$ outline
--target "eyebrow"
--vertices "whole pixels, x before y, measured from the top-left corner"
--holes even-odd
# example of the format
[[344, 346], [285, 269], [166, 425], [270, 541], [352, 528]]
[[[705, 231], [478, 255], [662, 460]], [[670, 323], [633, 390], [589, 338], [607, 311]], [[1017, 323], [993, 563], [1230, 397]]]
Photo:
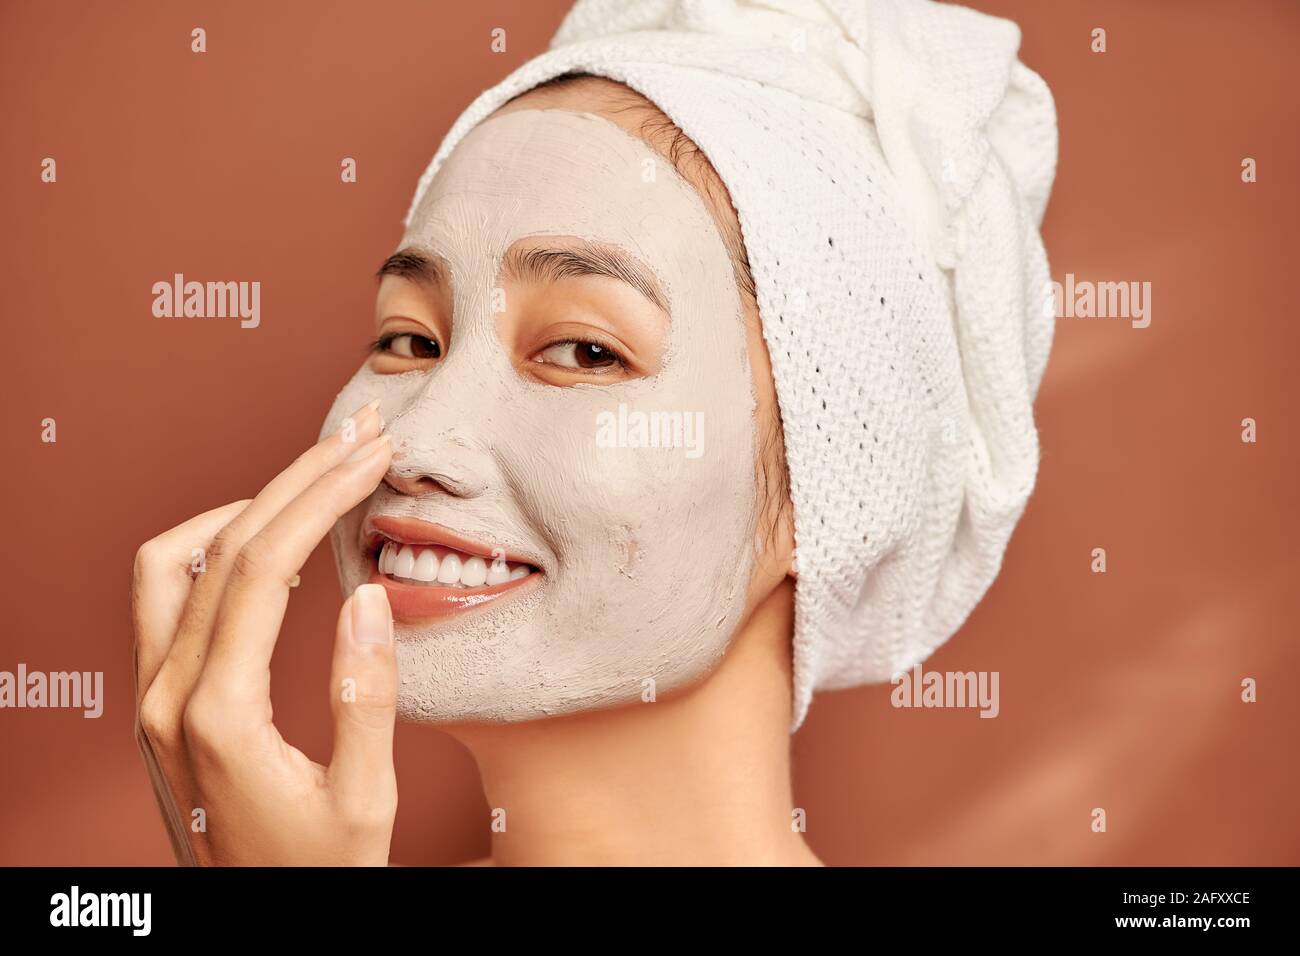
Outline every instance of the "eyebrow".
[[[550, 282], [590, 275], [611, 278], [625, 283], [666, 314], [670, 312], [666, 297], [654, 276], [639, 260], [617, 248], [584, 240], [577, 240], [570, 246], [559, 248], [522, 248], [516, 245], [507, 251], [501, 265], [501, 276], [519, 281]], [[384, 260], [376, 275], [377, 279], [390, 275], [432, 285], [448, 285], [444, 264], [441, 260], [414, 249], [403, 249]]]
[[432, 285], [445, 284], [447, 277], [441, 260], [412, 249], [403, 249], [385, 259], [376, 274], [376, 278], [381, 279], [385, 276], [391, 275]]
[[549, 282], [589, 275], [611, 278], [626, 283], [667, 315], [669, 311], [667, 299], [654, 276], [639, 260], [617, 248], [579, 239], [570, 245], [560, 248], [521, 248], [516, 246], [507, 251], [502, 263], [502, 276], [520, 281]]

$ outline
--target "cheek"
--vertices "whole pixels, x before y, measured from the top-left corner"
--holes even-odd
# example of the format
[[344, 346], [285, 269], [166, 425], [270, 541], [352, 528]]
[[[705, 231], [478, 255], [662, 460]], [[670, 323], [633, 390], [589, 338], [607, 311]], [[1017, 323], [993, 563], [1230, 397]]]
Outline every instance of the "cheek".
[[363, 366], [354, 375], [336, 397], [324, 421], [319, 436], [321, 440], [339, 430], [346, 418], [359, 410], [379, 395], [369, 380], [374, 377], [368, 373], [367, 367]]
[[729, 581], [748, 556], [756, 504], [753, 413], [744, 390], [737, 400], [721, 403], [690, 394], [673, 407], [655, 388], [644, 387], [613, 396], [565, 396], [569, 408], [551, 407], [543, 417], [548, 427], [511, 447], [525, 451], [511, 454], [506, 473], [513, 492], [548, 538], [547, 544], [558, 562], [558, 585], [566, 591], [585, 588], [589, 602], [613, 591], [628, 598], [637, 593], [653, 606], [667, 604], [711, 614], [713, 599], [730, 595]]
[[398, 414], [405, 410], [422, 385], [423, 376], [419, 373], [381, 375], [371, 371], [368, 365], [362, 365], [336, 397], [323, 423], [320, 434], [322, 439], [340, 428], [346, 418], [354, 414], [376, 398], [380, 400], [379, 412], [386, 425], [393, 422]]

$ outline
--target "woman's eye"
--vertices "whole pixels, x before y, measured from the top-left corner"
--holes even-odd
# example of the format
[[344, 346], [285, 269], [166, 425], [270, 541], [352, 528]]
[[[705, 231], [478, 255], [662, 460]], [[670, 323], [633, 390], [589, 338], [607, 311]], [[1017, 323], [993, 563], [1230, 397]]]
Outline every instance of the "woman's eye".
[[391, 354], [398, 357], [412, 359], [435, 359], [441, 357], [441, 348], [436, 340], [413, 333], [386, 333], [373, 342], [370, 350], [374, 352]]
[[585, 370], [597, 370], [620, 367], [626, 367], [626, 363], [618, 353], [607, 347], [594, 342], [578, 341], [566, 341], [552, 344], [538, 354], [538, 361], [565, 368]]

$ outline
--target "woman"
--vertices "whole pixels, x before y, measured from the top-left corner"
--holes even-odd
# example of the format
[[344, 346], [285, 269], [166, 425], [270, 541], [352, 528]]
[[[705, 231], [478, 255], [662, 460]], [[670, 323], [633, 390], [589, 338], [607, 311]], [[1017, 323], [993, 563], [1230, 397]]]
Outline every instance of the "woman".
[[[789, 735], [803, 722], [812, 689], [883, 680], [914, 665], [955, 630], [989, 584], [1033, 482], [1038, 453], [1030, 408], [1050, 339], [1046, 265], [1037, 233], [1056, 151], [1050, 101], [1039, 79], [1015, 61], [1016, 29], [1004, 21], [920, 1], [806, 6], [578, 3], [547, 52], [480, 97], [455, 124], [419, 186], [401, 243], [382, 267], [372, 356], [336, 399], [320, 440], [252, 499], [206, 513], [142, 547], [135, 592], [141, 742], [179, 859], [221, 864], [386, 864], [397, 793], [391, 750], [394, 716], [437, 723], [475, 754], [493, 812], [492, 863], [815, 863], [789, 789]], [[344, 591], [331, 682], [336, 747], [329, 767], [314, 765], [280, 738], [271, 720], [268, 666], [295, 574], [330, 529]]]

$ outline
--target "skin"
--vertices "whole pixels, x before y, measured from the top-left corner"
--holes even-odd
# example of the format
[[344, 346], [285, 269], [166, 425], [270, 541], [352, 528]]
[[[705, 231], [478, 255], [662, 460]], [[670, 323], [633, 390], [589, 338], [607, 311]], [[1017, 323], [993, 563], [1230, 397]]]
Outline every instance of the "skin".
[[[143, 546], [137, 559], [135, 597], [140, 742], [180, 860], [204, 863], [386, 863], [397, 796], [391, 746], [399, 680], [387, 606], [369, 587], [351, 596], [341, 610], [332, 687], [353, 676], [357, 699], [345, 702], [332, 692], [336, 722], [335, 752], [329, 767], [314, 765], [280, 738], [270, 718], [269, 663], [292, 579], [329, 526], [357, 508], [386, 479], [406, 494], [421, 493], [394, 464], [390, 443], [381, 441], [362, 462], [342, 462], [351, 446], [335, 434], [307, 452], [254, 499], [207, 513]], [[818, 864], [791, 820], [789, 734], [793, 614], [792, 535], [788, 508], [780, 508], [780, 446], [760, 441], [754, 468], [764, 499], [753, 542], [754, 558], [740, 621], [720, 662], [700, 678], [653, 703], [582, 710], [547, 719], [510, 722], [467, 720], [440, 724], [476, 756], [490, 807], [506, 809], [507, 832], [492, 834], [492, 863], [511, 865], [602, 864]], [[596, 114], [637, 136], [644, 110], [627, 110], [630, 91], [607, 81], [588, 81], [571, 88], [531, 92], [499, 110], [557, 109]], [[773, 434], [778, 420], [773, 384], [753, 297], [741, 295], [757, 435]], [[399, 312], [417, 315], [429, 292], [410, 279], [385, 276], [376, 306], [379, 323]], [[723, 233], [737, 228], [722, 186], [698, 169], [687, 174]], [[209, 547], [207, 570], [192, 581], [188, 569], [192, 547]], [[364, 409], [352, 415], [359, 445], [376, 427]], [[208, 811], [208, 832], [196, 835], [187, 824], [194, 805]], [[360, 644], [357, 633], [384, 635], [380, 643]]]

